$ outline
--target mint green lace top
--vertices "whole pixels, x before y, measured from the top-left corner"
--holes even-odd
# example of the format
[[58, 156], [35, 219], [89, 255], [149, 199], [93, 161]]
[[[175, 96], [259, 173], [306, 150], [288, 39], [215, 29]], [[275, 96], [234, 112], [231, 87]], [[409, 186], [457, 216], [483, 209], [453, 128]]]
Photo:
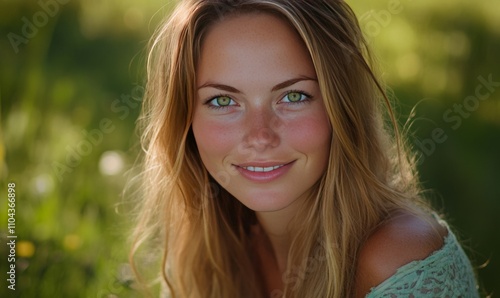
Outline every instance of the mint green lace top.
[[479, 297], [474, 274], [470, 262], [456, 238], [454, 234], [448, 229], [448, 234], [444, 239], [444, 243], [443, 247], [433, 253], [425, 259], [411, 262], [399, 268], [397, 272], [379, 285], [371, 289], [365, 298], [378, 297], [444, 297]]

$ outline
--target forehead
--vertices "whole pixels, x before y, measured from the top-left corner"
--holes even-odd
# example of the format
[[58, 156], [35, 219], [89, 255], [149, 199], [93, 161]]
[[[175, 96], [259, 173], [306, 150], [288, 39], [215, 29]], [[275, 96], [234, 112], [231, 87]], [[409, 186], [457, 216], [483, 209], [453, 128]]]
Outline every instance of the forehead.
[[197, 68], [197, 76], [199, 80], [203, 80], [214, 75], [223, 76], [225, 73], [227, 78], [234, 78], [247, 75], [267, 73], [292, 72], [310, 76], [315, 76], [314, 68], [308, 50], [298, 33], [287, 21], [268, 13], [257, 13], [253, 12], [229, 16], [213, 25], [205, 35], [201, 48], [201, 53]]

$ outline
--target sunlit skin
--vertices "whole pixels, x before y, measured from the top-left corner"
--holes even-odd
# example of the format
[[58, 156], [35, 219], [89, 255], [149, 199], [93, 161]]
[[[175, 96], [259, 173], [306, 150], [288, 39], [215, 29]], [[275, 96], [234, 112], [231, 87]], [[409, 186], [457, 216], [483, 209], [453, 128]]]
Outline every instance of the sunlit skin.
[[212, 177], [238, 200], [256, 213], [260, 223], [271, 240], [280, 270], [283, 270], [289, 246], [288, 223], [307, 194], [324, 173], [328, 161], [332, 131], [324, 106], [314, 67], [307, 49], [296, 32], [285, 22], [273, 16], [255, 13], [230, 17], [214, 25], [209, 31], [202, 44], [201, 55], [197, 69], [197, 96], [192, 127], [202, 161]]
[[[203, 44], [200, 62], [197, 69], [198, 95], [193, 122], [193, 130], [203, 163], [213, 177], [226, 189], [250, 209], [257, 211], [276, 211], [284, 209], [309, 190], [325, 171], [328, 156], [331, 133], [329, 121], [325, 112], [314, 68], [307, 50], [293, 30], [285, 22], [270, 16], [261, 14], [234, 17], [215, 25], [209, 32]], [[267, 172], [254, 172], [260, 167], [267, 171], [273, 167], [277, 169]]]
[[[258, 264], [268, 292], [284, 288], [282, 277], [285, 270], [293, 232], [289, 230], [289, 222], [298, 211], [304, 199], [326, 170], [332, 138], [332, 130], [324, 105], [313, 64], [306, 48], [295, 31], [283, 20], [264, 13], [252, 13], [229, 17], [212, 27], [203, 41], [197, 72], [197, 95], [192, 128], [202, 161], [209, 172], [217, 182], [247, 207], [255, 211], [260, 225], [254, 227], [252, 240], [253, 248], [258, 256]], [[370, 236], [360, 249], [354, 289], [355, 297], [363, 297], [369, 290], [396, 272], [399, 267], [412, 261], [422, 259], [442, 246], [446, 229], [429, 216], [424, 219], [408, 212], [401, 212], [393, 215]]]

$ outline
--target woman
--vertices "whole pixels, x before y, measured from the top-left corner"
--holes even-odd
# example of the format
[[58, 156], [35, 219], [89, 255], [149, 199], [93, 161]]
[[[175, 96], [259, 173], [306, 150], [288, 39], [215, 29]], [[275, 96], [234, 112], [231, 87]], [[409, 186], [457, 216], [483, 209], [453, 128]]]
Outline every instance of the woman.
[[477, 296], [474, 277], [469, 261], [452, 233], [422, 200], [414, 166], [399, 135], [390, 105], [370, 66], [369, 53], [354, 15], [346, 3], [335, 0], [310, 1], [256, 0], [182, 1], [154, 37], [148, 64], [148, 85], [142, 120], [144, 124], [144, 199], [134, 235], [133, 255], [141, 245], [153, 238], [163, 254], [162, 270], [166, 293], [174, 297], [391, 297]]

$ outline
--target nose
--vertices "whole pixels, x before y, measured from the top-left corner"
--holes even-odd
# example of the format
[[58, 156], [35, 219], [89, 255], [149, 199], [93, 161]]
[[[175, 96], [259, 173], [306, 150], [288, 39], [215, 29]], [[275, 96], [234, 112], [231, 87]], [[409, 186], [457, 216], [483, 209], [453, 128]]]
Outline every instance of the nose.
[[254, 149], [255, 151], [260, 152], [279, 146], [280, 142], [279, 128], [281, 127], [282, 123], [272, 109], [258, 109], [248, 114], [245, 123], [245, 128], [244, 143], [245, 147]]

